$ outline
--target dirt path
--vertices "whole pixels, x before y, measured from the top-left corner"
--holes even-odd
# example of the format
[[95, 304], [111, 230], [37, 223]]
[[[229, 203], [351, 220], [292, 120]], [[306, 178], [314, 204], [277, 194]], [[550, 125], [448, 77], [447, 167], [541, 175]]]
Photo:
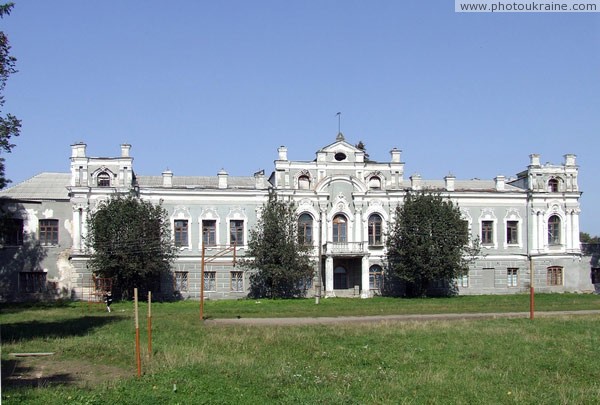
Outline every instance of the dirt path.
[[[398, 322], [415, 321], [461, 320], [468, 319], [486, 319], [509, 318], [529, 318], [530, 312], [508, 312], [506, 313], [471, 313], [449, 314], [429, 314], [364, 316], [322, 317], [286, 318], [242, 318], [220, 319], [208, 319], [204, 322], [208, 325], [260, 325], [287, 326], [300, 325], [322, 325], [348, 323]], [[579, 311], [546, 311], [535, 312], [534, 317], [546, 317], [600, 314], [600, 310], [581, 310]]]

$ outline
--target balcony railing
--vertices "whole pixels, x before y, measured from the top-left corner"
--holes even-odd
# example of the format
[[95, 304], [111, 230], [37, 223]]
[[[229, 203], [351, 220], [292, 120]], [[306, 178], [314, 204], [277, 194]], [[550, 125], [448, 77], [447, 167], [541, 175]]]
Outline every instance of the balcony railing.
[[364, 253], [364, 249], [365, 243], [361, 242], [328, 242], [326, 245], [326, 252], [334, 254], [349, 254]]

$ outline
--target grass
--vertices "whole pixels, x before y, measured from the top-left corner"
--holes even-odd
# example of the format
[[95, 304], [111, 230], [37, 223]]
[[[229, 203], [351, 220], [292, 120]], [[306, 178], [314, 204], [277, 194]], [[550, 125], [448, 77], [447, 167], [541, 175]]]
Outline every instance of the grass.
[[[81, 404], [128, 403], [197, 403], [218, 404], [295, 403], [359, 404], [372, 403], [462, 403], [466, 404], [511, 403], [600, 403], [600, 370], [595, 363], [600, 345], [600, 315], [551, 318], [421, 322], [296, 326], [208, 326], [198, 321], [198, 302], [153, 304], [153, 351], [151, 360], [146, 357], [145, 305], [141, 307], [141, 321], [144, 376], [135, 378], [132, 303], [116, 303], [111, 314], [77, 303], [58, 306], [11, 306], [2, 308], [2, 378], [16, 365], [8, 356], [10, 352], [55, 352], [55, 356], [36, 360], [35, 367], [62, 375], [67, 383], [59, 384], [50, 379], [19, 385], [3, 383], [2, 404], [67, 403]], [[295, 316], [420, 313], [528, 311], [528, 296], [481, 296], [444, 299], [400, 300], [389, 299], [359, 300], [329, 299], [316, 306], [313, 300], [272, 301], [212, 301], [206, 303], [205, 310], [210, 317]], [[572, 294], [540, 295], [536, 296], [537, 310], [600, 309], [600, 296]], [[78, 371], [92, 369], [101, 373], [108, 368], [121, 379], [94, 379], [78, 382]]]

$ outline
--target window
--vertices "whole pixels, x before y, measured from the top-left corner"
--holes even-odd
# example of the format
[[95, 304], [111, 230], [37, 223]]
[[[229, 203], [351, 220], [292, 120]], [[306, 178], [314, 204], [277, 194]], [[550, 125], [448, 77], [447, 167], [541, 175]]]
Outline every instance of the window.
[[212, 271], [205, 271], [204, 274], [204, 290], [207, 291], [217, 291], [216, 284], [216, 272]]
[[41, 244], [46, 245], [58, 245], [58, 227], [59, 221], [55, 219], [46, 219], [39, 221], [39, 240]]
[[518, 285], [518, 269], [516, 268], [508, 268], [507, 271], [507, 286], [510, 287], [517, 287]]
[[230, 244], [243, 245], [244, 243], [244, 220], [230, 220]]
[[591, 271], [591, 279], [593, 284], [597, 284], [600, 283], [600, 268], [592, 268]]
[[216, 246], [216, 220], [202, 220], [202, 234], [203, 242], [204, 246]]
[[378, 246], [382, 245], [382, 217], [378, 214], [371, 214], [368, 220], [368, 242], [370, 246]]
[[174, 226], [175, 246], [179, 247], [188, 246], [188, 220], [174, 220]]
[[110, 175], [106, 172], [102, 172], [97, 175], [97, 183], [98, 187], [110, 187]]
[[347, 242], [347, 223], [346, 218], [342, 215], [336, 215], [333, 220], [333, 242], [342, 243]]
[[559, 181], [556, 179], [550, 179], [548, 182], [548, 192], [558, 192], [559, 190]]
[[19, 291], [23, 293], [40, 293], [44, 291], [46, 286], [46, 273], [41, 271], [35, 272], [23, 272], [19, 273]]
[[481, 243], [484, 244], [490, 245], [494, 243], [493, 234], [493, 221], [482, 221], [481, 238]]
[[379, 177], [375, 176], [374, 176], [369, 179], [369, 184], [368, 182], [369, 189], [377, 189], [375, 190], [381, 189], [381, 180]]
[[188, 272], [186, 271], [178, 271], [174, 272], [174, 290], [177, 291], [183, 292], [188, 291]]
[[298, 188], [303, 190], [307, 190], [310, 189], [310, 179], [307, 175], [303, 175], [298, 178]]
[[561, 222], [560, 218], [556, 215], [552, 215], [548, 220], [548, 243], [552, 245], [561, 244], [561, 235], [560, 230]]
[[311, 216], [307, 213], [303, 213], [298, 220], [298, 233], [299, 243], [306, 245], [311, 245], [313, 241], [312, 236], [312, 231], [313, 221]]
[[232, 271], [231, 274], [231, 291], [238, 292], [242, 292], [244, 291], [243, 284], [243, 272], [239, 271]]
[[562, 267], [558, 266], [551, 266], [553, 267], [548, 267], [547, 272], [547, 285], [550, 286], [559, 286], [563, 284], [562, 276], [563, 277], [562, 271]]
[[506, 236], [507, 245], [508, 244], [518, 244], [518, 221], [507, 221]]
[[468, 273], [463, 275], [462, 275], [458, 277], [457, 283], [459, 287], [463, 287], [464, 288], [469, 287], [469, 277]]
[[383, 272], [381, 266], [377, 265], [374, 265], [370, 267], [369, 272], [369, 288], [372, 290], [381, 290], [383, 286]]
[[15, 218], [7, 218], [2, 221], [3, 223], [1, 228], [2, 230], [1, 237], [1, 241], [4, 245], [13, 246], [23, 245], [24, 231], [23, 220]]

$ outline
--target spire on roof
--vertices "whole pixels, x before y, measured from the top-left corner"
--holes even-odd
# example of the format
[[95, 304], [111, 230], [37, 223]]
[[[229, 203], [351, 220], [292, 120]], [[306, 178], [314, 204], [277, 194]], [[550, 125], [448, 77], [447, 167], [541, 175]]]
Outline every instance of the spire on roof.
[[337, 134], [336, 141], [345, 141], [344, 134], [343, 136], [342, 132], [340, 132]]

